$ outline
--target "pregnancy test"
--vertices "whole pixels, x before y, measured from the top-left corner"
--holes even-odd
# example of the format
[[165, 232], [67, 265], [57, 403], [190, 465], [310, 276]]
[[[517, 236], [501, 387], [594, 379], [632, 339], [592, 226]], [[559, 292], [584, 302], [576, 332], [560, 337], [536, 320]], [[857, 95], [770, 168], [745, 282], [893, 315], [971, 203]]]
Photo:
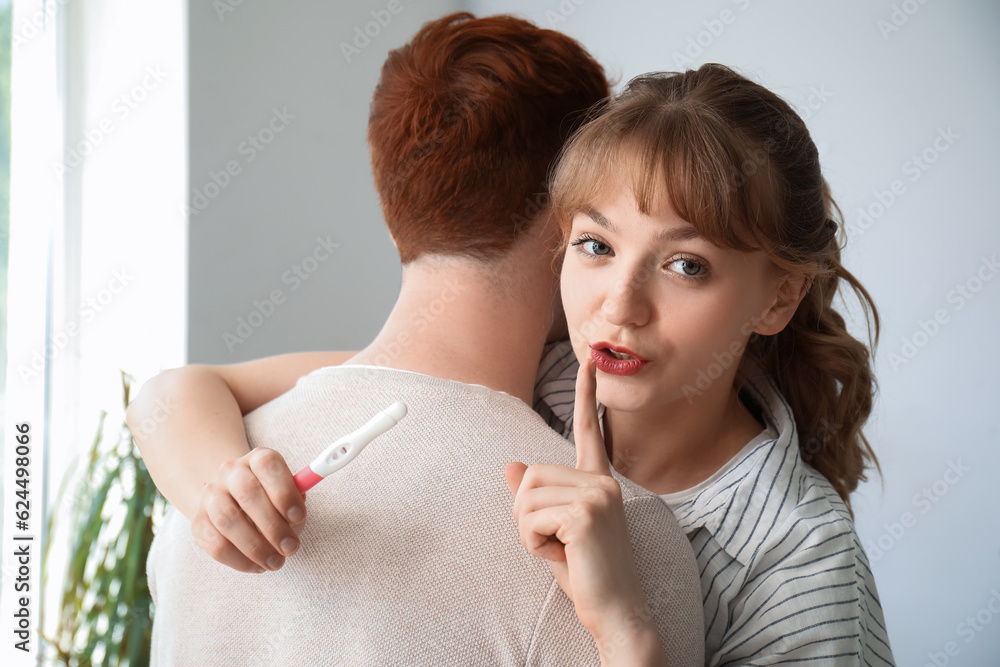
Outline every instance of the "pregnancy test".
[[379, 413], [358, 430], [340, 438], [326, 448], [314, 461], [294, 475], [295, 484], [301, 493], [313, 487], [325, 477], [342, 468], [352, 461], [364, 447], [397, 424], [407, 414], [407, 408], [404, 402], [398, 401]]

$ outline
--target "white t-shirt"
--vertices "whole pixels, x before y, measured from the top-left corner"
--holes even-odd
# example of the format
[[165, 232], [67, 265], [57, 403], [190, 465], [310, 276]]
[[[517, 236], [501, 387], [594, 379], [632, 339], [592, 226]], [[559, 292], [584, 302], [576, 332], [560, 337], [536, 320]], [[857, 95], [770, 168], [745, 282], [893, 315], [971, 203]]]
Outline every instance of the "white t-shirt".
[[[802, 460], [792, 411], [771, 380], [751, 382], [740, 396], [758, 412], [766, 428], [712, 476], [693, 488], [660, 497], [670, 506], [694, 549], [702, 583], [706, 636], [706, 666], [790, 663], [894, 665], [874, 577], [846, 506], [824, 476]], [[578, 364], [569, 344], [563, 341], [545, 348], [536, 383], [534, 409], [558, 432], [571, 439], [575, 381]]]

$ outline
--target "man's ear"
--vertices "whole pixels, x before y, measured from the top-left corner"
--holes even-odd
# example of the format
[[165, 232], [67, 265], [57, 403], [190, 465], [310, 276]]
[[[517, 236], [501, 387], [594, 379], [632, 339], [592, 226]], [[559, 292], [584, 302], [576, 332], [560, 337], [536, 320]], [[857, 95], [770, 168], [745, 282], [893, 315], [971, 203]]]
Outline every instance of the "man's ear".
[[767, 310], [763, 312], [753, 331], [761, 335], [773, 335], [781, 332], [792, 318], [799, 305], [812, 286], [813, 277], [800, 272], [786, 272], [780, 278], [772, 300]]

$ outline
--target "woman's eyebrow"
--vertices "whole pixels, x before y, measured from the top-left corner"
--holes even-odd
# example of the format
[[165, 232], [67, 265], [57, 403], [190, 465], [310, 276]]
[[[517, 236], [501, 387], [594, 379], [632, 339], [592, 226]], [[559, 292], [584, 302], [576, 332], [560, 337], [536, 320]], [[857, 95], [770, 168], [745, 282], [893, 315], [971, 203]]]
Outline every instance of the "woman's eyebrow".
[[[702, 239], [703, 237], [694, 226], [688, 224], [684, 226], [674, 227], [668, 230], [662, 230], [653, 237], [656, 242], [669, 243], [674, 243], [687, 240]], [[592, 208], [586, 208], [581, 211], [592, 219], [598, 225], [617, 235], [618, 231], [614, 224], [605, 216], [598, 211]]]
[[681, 227], [675, 227], [671, 229], [658, 232], [655, 236], [656, 241], [668, 243], [699, 239], [703, 238], [695, 227], [689, 225]]
[[585, 208], [582, 212], [593, 220], [595, 223], [613, 233], [617, 235], [618, 231], [611, 221], [598, 211], [592, 208]]

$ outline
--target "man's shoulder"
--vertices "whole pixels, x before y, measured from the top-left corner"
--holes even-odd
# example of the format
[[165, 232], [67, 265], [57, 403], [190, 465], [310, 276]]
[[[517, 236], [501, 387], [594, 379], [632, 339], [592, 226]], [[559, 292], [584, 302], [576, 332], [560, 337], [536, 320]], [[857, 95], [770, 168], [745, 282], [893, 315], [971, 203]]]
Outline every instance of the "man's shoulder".
[[301, 378], [294, 388], [245, 416], [244, 423], [251, 447], [265, 446], [281, 450], [305, 447], [314, 455], [324, 445], [360, 427], [378, 412], [399, 400], [407, 404], [407, 416], [382, 439], [408, 441], [419, 445], [422, 458], [477, 459], [485, 465], [493, 459], [520, 460], [530, 465], [536, 462], [574, 464], [575, 454], [572, 445], [555, 432], [524, 402], [510, 395], [481, 385], [469, 384], [408, 371], [366, 366], [346, 366], [321, 369]]
[[702, 603], [702, 591], [696, 559], [690, 543], [669, 507], [659, 496], [621, 476], [615, 470], [614, 475], [621, 485], [625, 512], [636, 565], [649, 608], [656, 621], [662, 644], [673, 664], [684, 665], [704, 665], [704, 621]]
[[638, 537], [652, 545], [658, 543], [668, 548], [672, 552], [682, 552], [684, 560], [694, 563], [689, 541], [679, 524], [671, 509], [659, 495], [633, 482], [614, 470], [613, 475], [620, 485], [622, 498], [634, 543]]
[[278, 414], [299, 411], [311, 411], [318, 407], [338, 406], [348, 411], [356, 409], [366, 412], [377, 412], [381, 401], [386, 401], [385, 408], [396, 400], [410, 400], [416, 403], [433, 404], [441, 408], [443, 417], [458, 419], [463, 414], [489, 412], [502, 415], [513, 414], [520, 416], [532, 412], [528, 406], [515, 397], [482, 385], [461, 382], [410, 371], [385, 367], [347, 365], [320, 368], [300, 378], [292, 389], [244, 416], [246, 420], [265, 417], [272, 420]]

